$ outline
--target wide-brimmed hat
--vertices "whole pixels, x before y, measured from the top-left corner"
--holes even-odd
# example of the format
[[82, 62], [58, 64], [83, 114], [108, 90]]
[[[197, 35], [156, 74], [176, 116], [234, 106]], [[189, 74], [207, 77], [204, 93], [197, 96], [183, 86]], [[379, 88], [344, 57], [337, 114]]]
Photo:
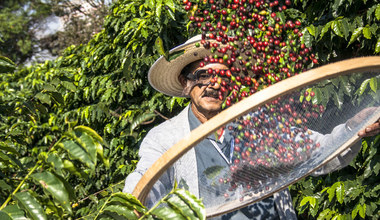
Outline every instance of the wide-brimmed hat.
[[169, 55], [169, 60], [162, 56], [153, 64], [149, 71], [148, 75], [148, 79], [151, 86], [158, 91], [167, 95], [172, 96], [181, 97], [185, 97], [182, 93], [183, 89], [179, 80], [178, 77], [184, 67], [192, 62], [197, 61], [204, 58], [204, 57], [212, 54], [210, 49], [206, 49], [201, 45], [197, 47], [196, 44], [201, 42], [201, 34], [193, 37], [187, 41], [183, 44], [170, 50]]

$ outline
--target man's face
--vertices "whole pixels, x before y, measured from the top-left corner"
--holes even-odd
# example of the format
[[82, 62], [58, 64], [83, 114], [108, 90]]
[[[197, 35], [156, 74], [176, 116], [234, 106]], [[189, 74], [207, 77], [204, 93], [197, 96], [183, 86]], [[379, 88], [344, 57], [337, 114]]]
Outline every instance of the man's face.
[[[225, 94], [222, 100], [219, 99], [219, 91], [221, 87], [218, 83], [210, 84], [205, 83], [203, 84], [196, 84], [190, 92], [190, 96], [192, 103], [192, 109], [195, 114], [199, 113], [202, 114], [205, 118], [209, 119], [218, 113], [221, 109], [222, 104], [226, 95]], [[214, 69], [225, 70], [229, 68], [222, 64], [217, 63], [213, 63], [200, 67], [194, 68], [193, 74], [198, 71], [203, 69], [207, 70], [211, 68]]]

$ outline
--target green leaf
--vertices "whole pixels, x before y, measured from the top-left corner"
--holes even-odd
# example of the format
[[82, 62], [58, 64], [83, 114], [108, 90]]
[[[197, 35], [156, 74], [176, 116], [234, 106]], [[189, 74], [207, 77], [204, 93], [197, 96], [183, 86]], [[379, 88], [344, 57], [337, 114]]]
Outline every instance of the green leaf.
[[339, 89], [340, 87], [343, 91], [345, 95], [346, 94], [348, 96], [352, 96], [352, 94], [351, 94], [354, 88], [350, 83], [346, 81], [347, 82], [341, 83]]
[[87, 152], [80, 146], [73, 141], [71, 140], [69, 140], [59, 144], [57, 145], [61, 147], [64, 149], [69, 153], [72, 158], [80, 160], [82, 162], [91, 169], [95, 169], [95, 166]]
[[171, 207], [181, 214], [181, 215], [186, 217], [186, 219], [196, 220], [198, 218], [195, 214], [190, 208], [180, 197], [176, 196], [172, 195], [174, 196], [170, 196], [166, 201], [169, 205]]
[[180, 197], [183, 201], [187, 203], [187, 204], [197, 215], [199, 219], [205, 219], [206, 216], [204, 204], [203, 206], [202, 201], [195, 196], [193, 195], [189, 192], [183, 189], [176, 189], [174, 192], [176, 195]]
[[130, 132], [133, 132], [134, 129], [142, 123], [155, 117], [157, 115], [154, 113], [145, 113], [147, 114], [143, 114], [137, 117], [132, 123], [130, 130]]
[[109, 88], [111, 89], [106, 89], [106, 90], [102, 96], [101, 99], [102, 102], [110, 101], [110, 98], [113, 92], [113, 88]]
[[309, 201], [310, 206], [313, 208], [315, 208], [317, 203], [317, 202], [316, 198], [312, 197], [311, 197]]
[[334, 101], [334, 104], [339, 108], [337, 109], [341, 109], [343, 105], [343, 97], [342, 97], [337, 93], [333, 93], [331, 94]]
[[69, 212], [71, 215], [72, 211], [70, 204], [70, 195], [63, 182], [53, 174], [47, 171], [40, 173], [32, 174], [31, 177], [42, 186], [44, 190], [48, 191], [53, 198], [61, 204], [63, 208]]
[[12, 218], [6, 213], [2, 211], [0, 211], [0, 219], [5, 220], [12, 220]]
[[111, 199], [111, 203], [115, 202], [124, 204], [124, 205], [129, 207], [134, 210], [136, 210], [139, 212], [144, 212], [146, 211], [145, 208], [140, 201], [135, 198], [132, 194], [119, 192], [117, 193], [112, 194]]
[[301, 12], [298, 10], [293, 8], [289, 8], [283, 12], [287, 13], [286, 14], [288, 18], [289, 17], [293, 19], [297, 19], [296, 18], [301, 16]]
[[173, 11], [169, 8], [166, 10], [169, 15], [170, 16], [172, 20], [176, 20], [175, 17], [175, 15]]
[[284, 23], [286, 22], [286, 20], [284, 12], [282, 11], [283, 12], [279, 12], [275, 13], [277, 14], [277, 17], [279, 17], [281, 22]]
[[108, 158], [104, 157], [103, 147], [100, 143], [96, 142], [95, 144], [96, 148], [96, 152], [98, 157], [103, 163], [107, 168], [109, 168], [109, 164], [110, 166]]
[[155, 10], [157, 18], [159, 19], [161, 16], [162, 4], [162, 0], [156, 0], [156, 6], [155, 4], [156, 8], [156, 12]]
[[66, 81], [61, 81], [61, 85], [66, 88], [66, 89], [71, 91], [74, 92], [78, 89], [77, 88], [72, 82]]
[[17, 166], [21, 168], [22, 168], [22, 165], [18, 159], [14, 157], [10, 154], [4, 154], [4, 153], [0, 151], [0, 162], [6, 163], [4, 164], [8, 166], [10, 165]]
[[352, 35], [348, 44], [349, 45], [355, 41], [359, 36], [361, 34], [362, 34], [363, 27], [359, 27], [355, 29]]
[[158, 208], [153, 209], [151, 213], [156, 216], [160, 219], [172, 219], [181, 220], [185, 220], [187, 219], [175, 210], [171, 208], [167, 207], [158, 207]]
[[321, 92], [319, 88], [314, 88], [313, 91], [315, 92], [315, 96], [313, 97], [312, 98], [312, 103], [315, 104], [320, 104], [321, 102], [322, 93]]
[[312, 46], [313, 38], [312, 40], [312, 35], [305, 29], [304, 28], [302, 39], [304, 43], [307, 46], [305, 47], [310, 47]]
[[48, 155], [47, 162], [49, 165], [50, 163], [50, 166], [54, 168], [57, 173], [57, 174], [61, 175], [62, 174], [62, 170], [64, 167], [63, 163], [60, 157], [55, 153], [51, 153]]
[[310, 208], [314, 208], [316, 204], [316, 198], [309, 196], [304, 197], [301, 201], [300, 204], [301, 207], [306, 205], [308, 202], [310, 206]]
[[203, 172], [206, 176], [207, 178], [212, 179], [216, 177], [216, 176], [220, 174], [220, 170], [221, 171], [225, 168], [222, 166], [212, 166], [210, 167], [209, 167]]
[[[175, 2], [172, 0], [164, 0], [164, 4], [169, 7], [169, 8], [174, 15], [175, 12]], [[175, 20], [174, 18], [173, 20]]]
[[58, 103], [60, 104], [64, 104], [64, 99], [62, 95], [60, 94], [62, 93], [54, 92], [50, 92], [51, 97]]
[[42, 207], [36, 199], [28, 192], [19, 192], [14, 195], [14, 196], [18, 203], [21, 208], [22, 206], [22, 209], [26, 211], [26, 212], [32, 219], [37, 220], [47, 219], [47, 217]]
[[6, 57], [2, 56], [0, 56], [0, 74], [3, 73], [12, 72], [16, 67], [13, 61]]
[[364, 25], [363, 18], [362, 16], [356, 16], [354, 20], [355, 23], [357, 27], [362, 27]]
[[[376, 176], [377, 175], [378, 175], [380, 171], [380, 163], [378, 162], [373, 166], [373, 170]], [[378, 160], [379, 162], [380, 160], [380, 159]]]
[[375, 53], [379, 53], [380, 51], [380, 36], [377, 40], [376, 46], [375, 49]]
[[366, 89], [368, 84], [370, 81], [370, 79], [367, 79], [363, 81], [358, 90], [359, 91], [357, 91], [359, 95], [362, 95]]
[[370, 84], [369, 82], [370, 86], [370, 87], [372, 90], [373, 91], [376, 93], [377, 91], [377, 80], [375, 77], [370, 79]]
[[333, 188], [334, 185], [331, 187], [326, 191], [328, 194], [328, 198], [330, 202], [331, 202], [335, 195], [336, 190], [335, 190], [334, 186]]
[[15, 64], [12, 60], [7, 57], [3, 56], [0, 56], [0, 60], [1, 60], [11, 65], [15, 65]]
[[167, 57], [167, 55], [168, 53], [169, 52], [165, 51], [163, 43], [163, 40], [159, 37], [158, 36], [155, 42], [155, 46], [154, 44], [156, 50], [157, 50], [160, 55], [165, 57], [166, 59]]
[[365, 167], [365, 169], [363, 175], [364, 178], [367, 178], [371, 176], [373, 172], [372, 167], [368, 165]]
[[164, 4], [170, 8], [174, 13], [175, 11], [175, 2], [172, 0], [164, 0]]
[[342, 29], [342, 25], [340, 20], [335, 20], [337, 21], [333, 21], [331, 25], [332, 25], [331, 27], [335, 34], [341, 37], [343, 37], [343, 34], [341, 30]]
[[311, 24], [310, 26], [306, 27], [308, 31], [310, 34], [311, 35], [315, 37], [316, 37], [315, 34], [315, 26]]
[[43, 85], [43, 89], [50, 92], [55, 92], [56, 90], [56, 88], [52, 85], [48, 83]]
[[348, 20], [347, 18], [343, 18], [341, 21], [341, 26], [342, 24], [341, 30], [343, 34], [345, 39], [347, 39], [349, 36], [350, 30], [350, 26], [347, 20]]
[[89, 127], [85, 126], [76, 126], [74, 129], [75, 131], [85, 133], [89, 135], [93, 138], [100, 143], [105, 144], [105, 141], [104, 143], [103, 139], [96, 131]]
[[72, 162], [68, 160], [64, 160], [63, 163], [64, 169], [65, 169], [71, 173], [78, 176], [78, 177], [82, 177], [82, 173], [80, 173]]
[[326, 24], [325, 25], [322, 29], [321, 31], [320, 38], [320, 40], [331, 27], [333, 25], [331, 25], [333, 21], [331, 21]]
[[72, 201], [77, 200], [77, 198], [74, 191], [73, 187], [65, 180], [63, 176], [58, 175], [55, 173], [53, 173], [55, 176], [57, 178], [63, 183], [67, 191], [69, 196], [69, 200]]
[[371, 39], [372, 35], [372, 34], [368, 25], [367, 26], [363, 28], [363, 36], [368, 39]]
[[378, 4], [375, 11], [375, 15], [377, 20], [380, 20], [380, 4]]
[[363, 206], [360, 206], [359, 209], [359, 214], [364, 220], [365, 216], [366, 208], [366, 204], [363, 204]]
[[380, 27], [376, 24], [371, 24], [373, 25], [369, 26], [369, 31], [370, 29], [371, 34], [377, 36], [377, 31], [379, 28]]
[[330, 220], [341, 220], [342, 219], [342, 215], [341, 214], [337, 214]]
[[343, 201], [345, 193], [344, 187], [343, 183], [339, 182], [335, 183], [337, 184], [336, 191], [336, 196], [337, 200], [341, 205], [343, 202]]
[[333, 11], [338, 11], [339, 6], [341, 6], [343, 4], [344, 0], [335, 0], [333, 5], [332, 6]]
[[42, 114], [47, 114], [48, 113], [48, 109], [43, 105], [38, 103], [34, 103], [35, 108], [39, 110], [41, 113]]
[[109, 205], [103, 210], [106, 211], [113, 212], [118, 214], [118, 215], [126, 217], [126, 219], [139, 219], [139, 217], [135, 214], [133, 209], [129, 209], [125, 206], [121, 205]]
[[16, 155], [19, 155], [19, 153], [13, 146], [13, 144], [9, 144], [12, 146], [8, 146], [10, 145], [6, 142], [0, 142], [0, 150], [3, 150], [7, 152], [12, 153]]
[[352, 219], [356, 219], [354, 218], [356, 217], [359, 210], [359, 207], [362, 205], [358, 204], [357, 205], [353, 211], [352, 210], [351, 215]]
[[170, 54], [169, 55], [168, 61], [170, 62], [171, 61], [184, 54], [185, 52], [185, 50], [181, 50], [174, 52]]
[[81, 141], [80, 142], [81, 146], [85, 149], [87, 149], [87, 152], [95, 166], [96, 166], [96, 146], [92, 138], [88, 135], [86, 133], [82, 133], [80, 137], [79, 137]]
[[45, 93], [38, 93], [34, 96], [37, 98], [42, 102], [47, 104], [49, 105], [51, 104], [51, 100], [49, 95]]
[[309, 94], [305, 99], [306, 101], [310, 102], [312, 97], [310, 95], [311, 91], [313, 90], [310, 88], [306, 89], [306, 90]]
[[[0, 211], [0, 212], [5, 213], [9, 216], [10, 216], [12, 220], [27, 220], [29, 219], [25, 217], [25, 214], [23, 210], [21, 209], [16, 205], [7, 205], [7, 206]], [[2, 217], [1, 215], [0, 216], [1, 217]], [[1, 219], [3, 218], [0, 218]]]
[[370, 21], [371, 19], [372, 21], [372, 14], [375, 10], [377, 5], [374, 5], [367, 10], [367, 14], [366, 19]]
[[326, 209], [322, 211], [319, 215], [317, 219], [318, 220], [331, 219], [332, 215], [334, 212], [329, 209]]
[[1, 191], [3, 191], [9, 193], [12, 191], [12, 187], [5, 182], [4, 180], [0, 180], [0, 187]]

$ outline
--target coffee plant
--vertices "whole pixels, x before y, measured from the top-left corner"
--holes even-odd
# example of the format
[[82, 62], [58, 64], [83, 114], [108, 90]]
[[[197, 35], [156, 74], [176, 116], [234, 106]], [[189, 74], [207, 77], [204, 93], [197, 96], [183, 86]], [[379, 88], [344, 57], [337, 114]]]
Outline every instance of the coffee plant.
[[[233, 44], [234, 49], [244, 49], [242, 59], [236, 56], [235, 63], [247, 68], [248, 75], [257, 74], [255, 85], [259, 89], [292, 75], [300, 73], [305, 69], [352, 57], [378, 54], [380, 50], [380, 2], [375, 0], [319, 0], [297, 0], [221, 1], [135, 0], [121, 0], [114, 3], [104, 23], [104, 29], [85, 44], [77, 46], [69, 46], [60, 58], [28, 67], [17, 66], [10, 60], [0, 55], [0, 219], [28, 218], [33, 219], [105, 219], [116, 218], [139, 219], [134, 210], [140, 212], [142, 218], [173, 218], [186, 215], [193, 219], [204, 218], [203, 208], [200, 201], [180, 189], [175, 189], [159, 203], [167, 204], [149, 210], [130, 195], [121, 193], [125, 178], [134, 168], [138, 160], [137, 153], [139, 144], [149, 129], [178, 113], [188, 103], [187, 99], [166, 96], [155, 91], [149, 85], [146, 76], [151, 65], [161, 55], [167, 55], [167, 51], [193, 35], [204, 33], [208, 40], [218, 40], [219, 32], [212, 39], [209, 30], [202, 30], [206, 23], [197, 24], [196, 19], [208, 18], [204, 12], [219, 4], [228, 9], [228, 5], [239, 4], [237, 16], [250, 16], [244, 14], [245, 7], [257, 7], [257, 21], [261, 18], [269, 20], [258, 30], [259, 23], [253, 24], [251, 36], [245, 34], [250, 29], [248, 25], [241, 38], [234, 28], [234, 33], [224, 32], [222, 42], [225, 35], [239, 36], [237, 40], [258, 44], [247, 48]], [[322, 177], [309, 177], [291, 187], [294, 204], [301, 219], [359, 218], [378, 219], [380, 214], [379, 187], [379, 136], [363, 139], [361, 152], [349, 167]], [[315, 94], [325, 104], [339, 105], [340, 100], [347, 98], [347, 92], [332, 93], [327, 89]], [[361, 91], [368, 92], [377, 88], [379, 79], [372, 79], [360, 84]], [[228, 28], [237, 26], [237, 18], [232, 18], [233, 13], [224, 15], [222, 11], [217, 17], [228, 21]], [[239, 100], [239, 95], [252, 92], [249, 84], [244, 90], [236, 89], [236, 96], [229, 99], [232, 103]], [[256, 72], [254, 63], [247, 64], [246, 58], [250, 56], [260, 61]], [[223, 62], [231, 61], [232, 50], [221, 57]], [[282, 30], [277, 46], [273, 33]], [[286, 51], [276, 48], [285, 42]], [[354, 85], [348, 83], [345, 89], [351, 91]], [[210, 22], [211, 26], [218, 28], [218, 23]], [[331, 86], [344, 82], [331, 82]], [[240, 66], [240, 74], [245, 74]]]

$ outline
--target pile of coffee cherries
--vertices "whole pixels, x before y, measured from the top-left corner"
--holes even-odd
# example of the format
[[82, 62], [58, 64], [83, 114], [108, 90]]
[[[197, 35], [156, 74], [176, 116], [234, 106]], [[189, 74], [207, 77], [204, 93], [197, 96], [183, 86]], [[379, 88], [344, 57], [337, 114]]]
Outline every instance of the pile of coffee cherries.
[[[243, 185], [249, 188], [256, 187], [260, 187], [260, 183], [280, 176], [286, 174], [299, 164], [308, 159], [309, 159], [314, 150], [319, 148], [321, 145], [313, 140], [313, 132], [306, 126], [313, 123], [324, 111], [324, 106], [313, 104], [305, 99], [301, 102], [299, 91], [287, 96], [281, 97], [240, 118], [231, 125], [228, 126], [228, 130], [234, 138], [233, 143], [233, 161], [227, 178], [221, 178], [219, 182], [231, 184], [230, 186]], [[307, 90], [306, 95], [310, 95]]]
[[[210, 63], [221, 63], [227, 65], [230, 69], [224, 72], [232, 80], [231, 84], [223, 85], [219, 95], [220, 99], [225, 99], [223, 109], [257, 91], [282, 80], [305, 71], [313, 65], [319, 63], [316, 57], [312, 52], [312, 48], [306, 46], [303, 42], [302, 24], [300, 19], [287, 19], [291, 13], [287, 13], [291, 6], [291, 1], [265, 0], [183, 0], [184, 8], [188, 13], [190, 21], [189, 30], [195, 33], [202, 33], [202, 41], [197, 46], [209, 49], [212, 55], [204, 58], [201, 66]], [[209, 71], [217, 77], [221, 72]]]

